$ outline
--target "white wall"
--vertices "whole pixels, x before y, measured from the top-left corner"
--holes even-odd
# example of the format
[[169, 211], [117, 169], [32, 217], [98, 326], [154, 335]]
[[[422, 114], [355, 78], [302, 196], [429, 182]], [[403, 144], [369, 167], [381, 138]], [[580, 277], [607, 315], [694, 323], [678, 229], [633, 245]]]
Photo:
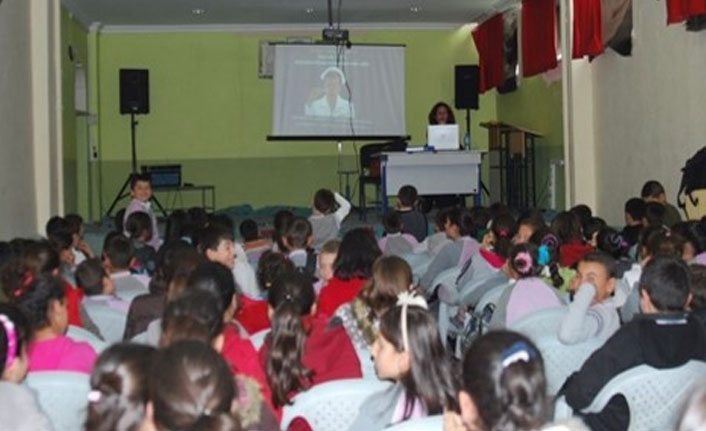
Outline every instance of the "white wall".
[[31, 71], [30, 2], [26, 0], [4, 0], [0, 6], [0, 96], [0, 154], [0, 240], [6, 239], [19, 235], [29, 235], [35, 233], [37, 222], [35, 213], [33, 156], [32, 147], [32, 76]]
[[593, 62], [596, 155], [598, 163], [597, 183], [598, 195], [597, 211], [613, 223], [622, 222], [622, 208], [627, 198], [639, 195], [642, 184], [648, 179], [656, 179], [664, 183], [670, 202], [675, 202], [681, 175], [680, 170], [687, 159], [706, 143], [706, 31], [699, 33], [687, 33], [683, 25], [666, 26], [666, 7], [664, 1], [634, 0], [633, 57], [621, 57], [610, 50]]

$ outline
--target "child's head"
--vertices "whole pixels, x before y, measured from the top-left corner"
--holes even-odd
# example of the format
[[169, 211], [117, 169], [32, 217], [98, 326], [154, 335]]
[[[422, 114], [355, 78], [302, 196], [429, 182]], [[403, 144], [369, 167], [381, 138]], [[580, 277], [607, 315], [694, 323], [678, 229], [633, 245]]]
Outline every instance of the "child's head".
[[405, 389], [406, 400], [403, 417], [408, 418], [417, 399], [421, 399], [429, 414], [440, 414], [444, 408], [454, 406], [454, 392], [449, 364], [441, 341], [435, 319], [427, 310], [426, 303], [423, 298], [406, 293], [400, 295], [397, 304], [390, 308], [380, 317], [379, 332], [371, 351], [379, 379], [391, 379], [401, 382]]
[[489, 225], [492, 218], [491, 211], [487, 208], [478, 206], [470, 209], [469, 211], [472, 223], [471, 233], [476, 239], [481, 240], [487, 231]]
[[512, 246], [512, 240], [516, 234], [517, 230], [517, 224], [514, 218], [508, 214], [503, 214], [493, 219], [488, 233], [491, 237], [491, 241], [494, 253], [504, 258], [508, 258], [510, 250]]
[[646, 202], [657, 202], [661, 204], [666, 203], [666, 195], [665, 190], [661, 183], [655, 180], [649, 180], [644, 184], [642, 189], [641, 194], [642, 199]]
[[508, 264], [511, 272], [511, 278], [515, 278], [519, 279], [533, 277], [537, 277], [541, 275], [544, 266], [539, 263], [539, 258], [538, 247], [529, 241], [528, 243], [513, 245], [509, 254]]
[[409, 290], [413, 283], [412, 270], [408, 263], [403, 259], [397, 256], [391, 255], [383, 255], [376, 260], [373, 266], [371, 279], [366, 284], [360, 292], [359, 295], [363, 302], [371, 311], [374, 317], [378, 317], [386, 310], [395, 305], [399, 294]]
[[580, 218], [574, 213], [565, 211], [558, 214], [552, 222], [551, 227], [554, 232], [558, 235], [563, 245], [564, 244], [569, 244], [575, 242], [581, 241], [582, 237], [582, 226]]
[[108, 271], [112, 273], [128, 270], [135, 256], [135, 250], [133, 244], [129, 239], [118, 233], [106, 237], [103, 249], [103, 254], [104, 264]]
[[402, 230], [402, 221], [400, 215], [395, 211], [390, 211], [383, 219], [383, 224], [384, 230], [386, 234], [399, 234]]
[[188, 224], [188, 217], [185, 211], [181, 209], [178, 209], [171, 212], [168, 217], [167, 220], [165, 232], [165, 242], [168, 242], [178, 240], [185, 236], [185, 228]]
[[146, 406], [148, 402], [148, 378], [152, 361], [156, 353], [155, 347], [134, 343], [123, 343], [112, 345], [100, 354], [95, 364], [90, 380], [91, 391], [89, 393], [85, 429], [93, 431], [127, 431], [138, 430], [144, 421]]
[[56, 335], [64, 334], [68, 326], [68, 313], [65, 298], [64, 288], [59, 278], [53, 276], [39, 275], [26, 278], [26, 282], [13, 292], [13, 301], [24, 314], [32, 331], [49, 329]]
[[129, 215], [125, 223], [125, 229], [128, 233], [129, 237], [134, 240], [148, 241], [153, 237], [152, 226], [152, 222], [150, 217], [146, 212], [136, 211]]
[[199, 236], [199, 249], [209, 261], [217, 262], [231, 269], [234, 269], [236, 254], [235, 256], [234, 240], [232, 232], [216, 226], [210, 226], [203, 229]]
[[706, 250], [706, 236], [700, 223], [696, 221], [686, 221], [675, 224], [671, 231], [681, 236], [684, 240], [683, 257], [685, 261], [689, 262], [697, 255]]
[[296, 217], [290, 225], [285, 237], [285, 243], [290, 251], [305, 249], [309, 247], [313, 242], [313, 231], [311, 223], [306, 218], [300, 217]]
[[463, 208], [455, 207], [450, 209], [445, 214], [446, 218], [444, 222], [444, 231], [447, 237], [454, 240], [464, 236], [472, 235], [473, 233], [474, 225], [469, 212]]
[[575, 215], [576, 215], [579, 220], [579, 223], [583, 226], [594, 216], [590, 207], [584, 204], [580, 204], [573, 207], [568, 211]]
[[239, 228], [239, 232], [243, 241], [247, 243], [248, 242], [255, 241], [259, 239], [259, 231], [257, 223], [252, 219], [245, 219], [240, 223]]
[[646, 217], [646, 205], [643, 199], [637, 198], [632, 198], [626, 201], [624, 208], [625, 216], [625, 221], [626, 225], [632, 225], [641, 224], [643, 219]]
[[492, 331], [482, 336], [474, 342], [464, 356], [463, 365], [463, 385], [459, 393], [459, 405], [462, 419], [467, 429], [480, 430], [532, 430], [539, 429], [546, 423], [550, 413], [550, 401], [546, 391], [546, 381], [541, 354], [534, 344], [525, 336], [509, 331]]
[[188, 281], [190, 276], [199, 266], [208, 262], [205, 257], [192, 248], [179, 248], [167, 253], [163, 259], [161, 264], [150, 281], [150, 290], [155, 291], [162, 292], [166, 291], [166, 296], [168, 302], [178, 297], [184, 291], [188, 288]]
[[645, 266], [640, 277], [639, 286], [641, 298], [640, 305], [643, 313], [656, 313], [683, 312], [688, 305], [691, 297], [690, 272], [688, 267], [680, 257], [655, 257]]
[[219, 298], [210, 292], [197, 290], [187, 290], [178, 298], [168, 303], [163, 316], [161, 324], [162, 330], [159, 345], [163, 348], [181, 340], [195, 340], [210, 344], [218, 351], [222, 350], [223, 340], [222, 333], [224, 322]]
[[548, 227], [544, 227], [533, 234], [530, 238], [529, 243], [534, 244], [537, 248], [537, 262], [540, 266], [548, 268], [553, 287], [559, 288], [564, 285], [564, 280], [559, 272], [559, 252], [561, 244], [559, 237]]
[[69, 229], [73, 236], [74, 248], [80, 242], [83, 237], [84, 232], [83, 223], [83, 218], [77, 214], [73, 213], [71, 214], [67, 214], [64, 218], [68, 225]]
[[74, 238], [72, 234], [69, 230], [58, 230], [49, 235], [49, 243], [59, 256], [61, 264], [69, 267], [73, 267], [75, 263], [75, 257], [73, 253], [73, 248]]
[[591, 217], [583, 226], [584, 241], [590, 245], [595, 248], [597, 245], [597, 236], [599, 231], [607, 227], [607, 223], [602, 218], [596, 217]]
[[615, 290], [616, 284], [616, 262], [611, 256], [601, 251], [595, 251], [584, 256], [579, 262], [577, 266], [576, 273], [571, 283], [571, 290], [576, 291], [582, 284], [589, 283], [594, 286], [596, 292], [594, 302], [600, 303], [611, 296]]
[[213, 348], [203, 342], [187, 340], [175, 343], [157, 353], [151, 367], [148, 379], [150, 406], [147, 416], [147, 421], [152, 422], [157, 431], [177, 430], [204, 430], [209, 431], [222, 430], [237, 431], [241, 429], [238, 420], [233, 413], [234, 402], [237, 398], [236, 386], [228, 364]]
[[643, 225], [647, 227], [650, 226], [663, 226], [666, 213], [666, 207], [662, 204], [656, 201], [651, 201], [646, 203], [645, 212], [645, 217], [643, 220]]
[[613, 228], [606, 227], [599, 231], [596, 236], [596, 249], [606, 253], [614, 259], [620, 259], [626, 256], [629, 248], [629, 245], [625, 239]]
[[39, 274], [50, 275], [59, 275], [60, 262], [58, 255], [55, 250], [51, 247], [47, 241], [28, 241], [12, 241], [10, 244], [11, 252], [11, 256], [1, 270], [2, 280], [2, 287], [7, 298], [13, 298], [17, 292], [21, 292], [24, 287]]
[[397, 194], [398, 202], [400, 208], [413, 208], [418, 200], [418, 194], [417, 190], [414, 186], [410, 185], [403, 185], [399, 190]]
[[58, 216], [54, 216], [49, 219], [45, 225], [45, 231], [47, 238], [51, 238], [55, 234], [58, 232], [67, 232], [71, 233], [71, 229], [70, 225], [65, 218]]
[[273, 233], [273, 240], [278, 246], [280, 251], [287, 252], [287, 248], [284, 242], [284, 237], [285, 237], [290, 225], [295, 217], [292, 211], [288, 210], [281, 210], [274, 214], [273, 225], [274, 230]]
[[682, 257], [684, 249], [684, 241], [681, 236], [672, 232], [668, 229], [662, 226], [652, 226], [643, 230], [640, 241], [642, 254], [642, 258], [652, 258], [660, 256], [665, 256]]
[[310, 380], [312, 372], [306, 368], [302, 362], [303, 351], [307, 335], [302, 318], [315, 313], [315, 294], [310, 277], [295, 271], [282, 273], [275, 281], [268, 293], [269, 314], [272, 325], [272, 330], [269, 336], [270, 345], [265, 370], [268, 382], [272, 390], [273, 404], [278, 407], [291, 403], [287, 394], [302, 389]]
[[231, 322], [237, 309], [237, 289], [232, 272], [226, 267], [216, 262], [207, 262], [200, 265], [193, 271], [189, 277], [187, 290], [195, 290], [208, 292], [218, 298], [220, 302], [220, 313], [224, 322]]
[[28, 366], [27, 349], [30, 337], [30, 329], [27, 320], [20, 310], [11, 304], [0, 303], [0, 380], [18, 383], [23, 380], [27, 373]]
[[701, 310], [706, 310], [706, 266], [698, 264], [692, 264], [689, 266], [690, 272], [690, 280], [692, 299], [689, 305], [690, 309], [694, 311]]
[[111, 295], [115, 293], [115, 287], [112, 280], [107, 273], [99, 259], [88, 259], [78, 265], [75, 274], [76, 284], [87, 296], [102, 295]]
[[326, 215], [334, 212], [336, 204], [334, 193], [328, 189], [319, 189], [314, 196], [313, 207], [316, 212]]
[[546, 224], [542, 215], [536, 211], [526, 213], [519, 219], [517, 231], [512, 240], [513, 244], [518, 244], [528, 242], [534, 233], [546, 227]]
[[258, 262], [256, 276], [260, 288], [268, 291], [272, 286], [275, 280], [282, 273], [295, 270], [295, 267], [291, 260], [284, 254], [268, 250], [262, 254]]
[[338, 239], [326, 241], [322, 247], [318, 256], [318, 277], [326, 284], [334, 275], [334, 265], [341, 243]]
[[130, 180], [130, 194], [132, 198], [137, 199], [143, 202], [146, 202], [150, 200], [152, 196], [152, 192], [151, 181], [150, 176], [146, 174], [132, 174]]
[[363, 228], [354, 228], [346, 233], [342, 239], [334, 265], [334, 276], [345, 281], [355, 278], [363, 278], [367, 279], [371, 276], [372, 266], [375, 261], [382, 253], [373, 234], [369, 229]]

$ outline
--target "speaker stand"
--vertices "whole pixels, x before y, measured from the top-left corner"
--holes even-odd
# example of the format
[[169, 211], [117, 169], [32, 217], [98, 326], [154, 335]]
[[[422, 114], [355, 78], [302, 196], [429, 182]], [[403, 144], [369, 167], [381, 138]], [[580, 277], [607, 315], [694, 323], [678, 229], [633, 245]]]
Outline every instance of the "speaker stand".
[[[466, 108], [466, 131], [464, 137], [464, 150], [469, 151], [471, 148], [471, 136], [470, 132], [471, 128], [471, 118], [470, 109]], [[474, 200], [474, 206], [482, 206], [482, 193], [485, 193], [486, 197], [490, 199], [490, 194], [489, 190], [482, 180], [482, 176], [480, 173], [480, 165], [479, 168], [479, 183], [481, 190], [475, 195]]]
[[[113, 211], [119, 202], [130, 195], [130, 184], [133, 177], [138, 174], [137, 167], [136, 144], [136, 128], [139, 123], [136, 119], [136, 114], [133, 112], [130, 113], [131, 135], [131, 172], [127, 177], [121, 188], [113, 200], [104, 217], [111, 217]], [[166, 219], [168, 214], [156, 197], [153, 195], [150, 200], [152, 201]]]

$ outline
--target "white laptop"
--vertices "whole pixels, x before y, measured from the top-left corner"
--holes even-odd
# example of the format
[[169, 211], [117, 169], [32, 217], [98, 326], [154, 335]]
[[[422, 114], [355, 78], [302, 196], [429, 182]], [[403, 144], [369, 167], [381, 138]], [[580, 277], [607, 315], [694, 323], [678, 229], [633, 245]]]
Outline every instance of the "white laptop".
[[459, 127], [456, 123], [451, 125], [429, 125], [427, 131], [428, 145], [438, 151], [449, 150], [459, 150]]

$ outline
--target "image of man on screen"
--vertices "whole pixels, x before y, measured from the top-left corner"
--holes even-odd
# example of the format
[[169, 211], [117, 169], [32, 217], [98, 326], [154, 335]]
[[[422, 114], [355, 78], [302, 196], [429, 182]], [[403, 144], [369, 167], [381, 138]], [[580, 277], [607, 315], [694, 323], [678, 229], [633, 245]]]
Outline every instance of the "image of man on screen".
[[351, 102], [341, 97], [340, 93], [346, 83], [346, 79], [341, 69], [332, 66], [324, 70], [319, 78], [323, 81], [323, 88], [319, 87], [313, 89], [309, 99], [305, 106], [305, 115], [309, 116], [322, 117], [355, 118], [354, 108]]

